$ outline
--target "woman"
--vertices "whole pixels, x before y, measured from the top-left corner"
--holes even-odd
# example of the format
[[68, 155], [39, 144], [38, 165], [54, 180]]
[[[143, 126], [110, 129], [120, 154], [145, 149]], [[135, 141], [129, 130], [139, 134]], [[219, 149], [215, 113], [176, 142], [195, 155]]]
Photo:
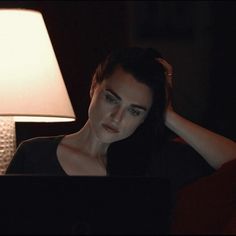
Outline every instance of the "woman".
[[152, 155], [157, 159], [165, 144], [164, 129], [165, 125], [181, 137], [199, 153], [212, 168], [216, 169], [226, 162], [236, 158], [236, 143], [230, 140], [205, 129], [187, 120], [174, 112], [170, 102], [166, 102], [170, 85], [172, 76], [172, 67], [154, 50], [135, 47], [114, 51], [97, 68], [94, 74], [90, 90], [91, 101], [88, 111], [88, 119], [82, 129], [75, 133], [68, 135], [62, 135], [54, 137], [40, 137], [25, 141], [18, 148], [8, 168], [6, 173], [69, 175], [93, 175], [97, 176], [118, 175], [146, 175], [149, 169], [149, 162]]
[[147, 124], [154, 121], [164, 127], [165, 91], [165, 78], [163, 66], [154, 59], [160, 55], [152, 50], [147, 50], [136, 48], [130, 48], [116, 51], [107, 57], [105, 61], [98, 66], [92, 80], [90, 91], [91, 102], [88, 111], [88, 120], [82, 129], [73, 134], [54, 137], [43, 137], [31, 139], [24, 142], [20, 145], [9, 166], [6, 173], [49, 174], [88, 175], [96, 175], [106, 176], [109, 172], [108, 149], [112, 143], [125, 139], [133, 134], [137, 128], [145, 121]]

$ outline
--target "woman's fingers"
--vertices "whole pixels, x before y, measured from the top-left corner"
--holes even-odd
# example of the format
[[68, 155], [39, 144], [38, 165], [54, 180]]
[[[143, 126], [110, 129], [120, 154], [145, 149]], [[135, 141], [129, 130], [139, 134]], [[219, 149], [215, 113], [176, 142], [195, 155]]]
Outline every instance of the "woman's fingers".
[[163, 68], [164, 66], [167, 81], [172, 88], [173, 69], [173, 68], [167, 61], [162, 58], [157, 58], [156, 60], [163, 65]]
[[173, 85], [172, 81], [173, 75], [173, 67], [165, 60], [161, 58], [157, 58], [156, 60], [163, 65], [164, 69], [165, 69], [165, 73], [167, 82], [166, 90], [167, 94], [167, 102], [168, 106], [167, 107], [167, 112], [169, 108], [169, 110], [173, 110], [172, 103], [172, 90], [173, 86], [171, 85]]
[[164, 67], [167, 73], [167, 75], [172, 75], [173, 73], [173, 68], [167, 61], [162, 58], [157, 58], [157, 59]]

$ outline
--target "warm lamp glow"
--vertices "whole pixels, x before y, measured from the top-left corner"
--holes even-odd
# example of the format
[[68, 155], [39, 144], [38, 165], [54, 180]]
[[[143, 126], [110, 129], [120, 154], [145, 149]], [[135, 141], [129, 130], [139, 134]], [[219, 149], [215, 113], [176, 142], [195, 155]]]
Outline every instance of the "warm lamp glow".
[[[75, 116], [65, 85], [49, 36], [41, 13], [33, 10], [17, 9], [0, 9], [0, 116], [1, 120], [5, 117], [13, 122], [52, 122], [71, 121], [75, 120]], [[3, 137], [1, 135], [0, 146], [0, 170], [1, 166], [3, 149], [2, 142]]]
[[[67, 93], [59, 66], [41, 14], [38, 11], [9, 9], [1, 9], [0, 12], [0, 102], [0, 115], [9, 116], [14, 116], [14, 121], [68, 121], [74, 120], [75, 116]], [[34, 116], [38, 116], [37, 120]]]

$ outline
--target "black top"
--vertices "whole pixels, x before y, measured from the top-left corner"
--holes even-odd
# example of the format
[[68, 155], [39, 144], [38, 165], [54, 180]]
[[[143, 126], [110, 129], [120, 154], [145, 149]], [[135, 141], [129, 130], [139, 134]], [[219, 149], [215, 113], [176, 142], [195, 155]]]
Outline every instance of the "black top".
[[7, 169], [6, 174], [25, 174], [48, 175], [67, 175], [61, 166], [58, 160], [56, 152], [58, 146], [64, 135], [58, 135], [60, 136], [44, 137], [39, 137], [30, 139], [22, 142], [17, 149], [15, 154], [12, 160]]
[[[190, 183], [201, 177], [213, 173], [214, 169], [192, 148], [188, 145], [183, 143], [171, 141], [165, 146], [161, 155], [153, 154], [146, 176], [163, 178], [169, 180], [173, 186], [174, 189], [181, 187], [186, 184]], [[5, 174], [24, 174], [47, 175], [67, 175], [59, 163], [56, 152], [58, 145], [64, 136], [65, 135], [32, 138], [21, 143], [18, 148]], [[109, 171], [109, 175], [113, 175], [112, 169]], [[128, 156], [124, 158], [129, 158]]]

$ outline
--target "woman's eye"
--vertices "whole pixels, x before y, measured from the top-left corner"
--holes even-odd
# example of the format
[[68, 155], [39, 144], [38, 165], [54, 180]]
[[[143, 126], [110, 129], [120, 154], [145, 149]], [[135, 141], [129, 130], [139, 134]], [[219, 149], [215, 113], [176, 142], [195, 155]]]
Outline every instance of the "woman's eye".
[[116, 98], [109, 94], [107, 94], [106, 93], [105, 98], [108, 103], [114, 104], [117, 104], [118, 102]]
[[141, 113], [139, 110], [132, 108], [130, 108], [129, 111], [132, 116], [139, 116]]

